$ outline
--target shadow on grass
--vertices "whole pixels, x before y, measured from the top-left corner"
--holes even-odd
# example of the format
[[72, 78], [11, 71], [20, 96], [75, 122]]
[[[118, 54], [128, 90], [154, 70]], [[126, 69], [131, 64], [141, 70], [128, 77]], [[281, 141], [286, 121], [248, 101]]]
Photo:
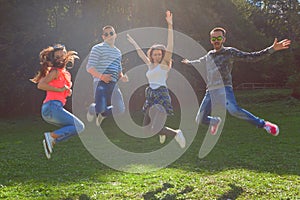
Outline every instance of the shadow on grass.
[[[69, 182], [79, 181], [93, 177], [101, 180], [106, 181], [105, 175], [116, 172], [98, 161], [86, 150], [77, 136], [68, 141], [60, 143], [55, 149], [51, 160], [47, 160], [43, 152], [43, 148], [41, 143], [44, 130], [52, 130], [53, 126], [43, 122], [40, 117], [23, 120], [18, 120], [0, 121], [0, 150], [1, 160], [0, 167], [1, 171], [0, 178], [0, 184], [7, 185], [14, 184], [14, 182], [24, 182], [28, 180], [33, 180], [45, 182]], [[299, 175], [299, 165], [295, 157], [299, 152], [299, 136], [298, 131], [300, 128], [300, 123], [293, 123], [293, 126], [287, 126], [287, 123], [293, 121], [298, 122], [291, 112], [287, 115], [284, 108], [276, 112], [279, 112], [278, 116], [283, 115], [282, 117], [275, 116], [281, 123], [281, 134], [275, 138], [266, 134], [264, 130], [254, 128], [246, 123], [237, 119], [231, 118], [227, 120], [222, 134], [216, 146], [208, 156], [201, 160], [197, 157], [204, 137], [205, 127], [200, 127], [197, 135], [191, 146], [187, 150], [180, 159], [169, 166], [169, 168], [177, 168], [189, 171], [205, 171], [209, 173], [214, 173], [227, 169], [236, 169], [243, 168], [263, 172], [268, 172], [280, 174], [292, 174]], [[155, 145], [160, 145], [155, 137], [150, 143], [144, 142], [141, 143], [124, 141], [124, 137], [119, 139], [120, 135], [114, 133], [116, 129], [112, 125], [110, 137], [118, 139], [116, 143], [122, 147], [133, 146], [137, 149], [150, 149]], [[264, 113], [269, 109], [273, 110], [274, 106], [264, 107]], [[255, 110], [259, 113], [260, 106]], [[298, 116], [296, 112], [294, 116]]]
[[242, 188], [237, 186], [233, 184], [229, 184], [229, 185], [231, 188], [230, 190], [217, 199], [218, 200], [229, 200], [227, 199], [234, 200], [236, 199], [244, 192]]
[[[78, 199], [79, 200], [91, 200], [91, 196], [90, 198], [89, 196], [85, 194], [81, 194]], [[71, 198], [66, 198], [62, 200], [74, 200], [74, 198], [70, 197]]]
[[276, 137], [269, 134], [263, 129], [259, 129], [248, 123], [232, 117], [228, 116], [222, 133], [217, 143], [210, 153], [202, 159], [198, 158], [198, 154], [206, 132], [206, 127], [200, 126], [197, 135], [189, 148], [182, 157], [170, 166], [172, 168], [177, 168], [190, 171], [205, 171], [209, 173], [214, 173], [225, 170], [232, 169], [247, 169], [259, 172], [266, 172], [275, 173], [281, 175], [291, 174], [294, 175], [300, 175], [298, 159], [297, 161], [296, 156], [299, 153], [300, 149], [298, 142], [300, 138], [298, 131], [300, 128], [300, 124], [298, 123], [291, 127], [287, 124], [300, 119], [299, 117], [295, 118], [293, 115], [287, 116], [275, 117], [280, 123], [281, 133]]
[[155, 197], [155, 195], [167, 190], [170, 188], [174, 188], [174, 185], [173, 185], [169, 183], [163, 183], [163, 186], [160, 188], [155, 189], [157, 190], [151, 191], [150, 191], [142, 195], [144, 199], [145, 200], [159, 200], [157, 199], [164, 200], [175, 200], [178, 195], [185, 194], [193, 191], [193, 188], [188, 186], [186, 186], [183, 190], [178, 193], [174, 194], [166, 194], [165, 197], [161, 198], [159, 198]]

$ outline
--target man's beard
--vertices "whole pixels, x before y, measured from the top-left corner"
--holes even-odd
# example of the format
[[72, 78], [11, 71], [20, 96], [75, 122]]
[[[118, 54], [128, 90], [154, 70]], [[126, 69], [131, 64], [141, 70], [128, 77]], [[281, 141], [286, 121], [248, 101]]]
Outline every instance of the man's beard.
[[213, 45], [216, 50], [217, 50], [221, 49], [222, 45], [223, 44], [219, 42], [215, 42], [214, 45]]

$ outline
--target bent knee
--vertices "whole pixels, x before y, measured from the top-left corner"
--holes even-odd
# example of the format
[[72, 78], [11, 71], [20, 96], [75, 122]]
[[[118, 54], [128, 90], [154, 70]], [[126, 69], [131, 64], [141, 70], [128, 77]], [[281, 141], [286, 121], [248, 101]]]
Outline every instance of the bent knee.
[[229, 109], [228, 111], [230, 115], [234, 116], [235, 117], [240, 116], [241, 112], [241, 109]]
[[80, 133], [84, 131], [85, 129], [85, 124], [82, 122], [76, 124], [76, 129], [78, 133]]

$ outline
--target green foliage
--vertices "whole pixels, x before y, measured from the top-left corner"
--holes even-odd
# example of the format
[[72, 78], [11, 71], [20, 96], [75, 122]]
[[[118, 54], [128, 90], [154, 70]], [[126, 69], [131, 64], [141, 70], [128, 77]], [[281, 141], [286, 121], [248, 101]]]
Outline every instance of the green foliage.
[[292, 88], [293, 90], [292, 94], [290, 95], [295, 98], [300, 99], [300, 73], [296, 73], [296, 74], [289, 76], [289, 78], [287, 82], [287, 86]]
[[296, 87], [300, 86], [300, 73], [299, 73], [289, 76], [289, 78], [287, 82], [287, 86], [292, 87]]
[[[220, 0], [216, 1], [204, 0], [191, 0], [187, 1], [179, 0], [129, 0], [125, 1], [119, 0], [108, 1], [104, 0], [54, 0], [50, 1], [44, 0], [33, 0], [27, 1], [15, 0], [9, 1], [1, 0], [0, 15], [0, 26], [1, 30], [0, 43], [1, 66], [3, 70], [0, 76], [0, 85], [2, 93], [0, 108], [0, 117], [29, 114], [38, 112], [40, 103], [44, 96], [43, 92], [35, 90], [34, 85], [27, 80], [33, 77], [39, 68], [38, 55], [43, 48], [58, 42], [64, 43], [70, 49], [78, 51], [82, 61], [86, 57], [91, 47], [100, 40], [99, 36], [103, 25], [111, 24], [116, 27], [118, 33], [132, 28], [147, 27], [165, 27], [164, 14], [167, 8], [174, 12], [174, 29], [188, 35], [197, 41], [208, 50], [212, 48], [208, 38], [209, 31], [216, 26], [223, 26], [228, 30], [227, 45], [236, 47], [245, 51], [252, 51], [259, 50], [271, 44], [275, 35], [280, 38], [287, 37], [299, 40], [299, 7], [295, 0], [291, 0], [291, 5], [280, 4], [279, 11], [268, 10], [273, 1], [263, 1], [270, 6], [260, 9], [244, 0]], [[299, 55], [299, 46], [295, 45], [287, 55], [283, 56], [275, 55], [269, 60], [256, 64], [238, 63], [234, 69], [233, 74], [235, 86], [245, 81], [258, 82], [276, 82], [285, 83], [289, 75], [294, 73], [296, 66], [300, 66]], [[195, 89], [199, 91], [199, 77], [195, 77], [193, 71], [183, 69], [187, 78]], [[274, 17], [281, 9], [285, 9], [281, 18]], [[81, 63], [77, 63], [72, 73], [75, 77], [77, 68]], [[180, 60], [173, 65], [181, 66]], [[288, 23], [283, 22], [287, 19]]]

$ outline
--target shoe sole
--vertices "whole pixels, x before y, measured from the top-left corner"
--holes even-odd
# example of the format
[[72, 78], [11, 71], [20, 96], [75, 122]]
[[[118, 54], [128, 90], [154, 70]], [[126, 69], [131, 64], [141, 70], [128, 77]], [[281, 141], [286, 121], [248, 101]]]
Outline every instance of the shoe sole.
[[[267, 132], [273, 136], [278, 136], [279, 134], [279, 127], [275, 124], [270, 123], [272, 124], [272, 125], [276, 127], [276, 133], [274, 134], [270, 132], [272, 131], [265, 129]], [[266, 122], [269, 123], [271, 122]]]
[[218, 116], [219, 123], [218, 121], [217, 127], [215, 131], [215, 132], [210, 131], [211, 135], [216, 135], [218, 131], [220, 125], [222, 121], [223, 120], [219, 117]]
[[[96, 126], [99, 127], [100, 127], [102, 119], [101, 122], [98, 118], [97, 116], [96, 121]], [[99, 123], [99, 121], [100, 121], [100, 122]]]
[[51, 158], [50, 152], [49, 154], [48, 150], [45, 139], [42, 141], [43, 145], [45, 154], [48, 160], [49, 159]]
[[88, 112], [87, 111], [86, 117], [88, 122], [92, 122], [94, 120], [94, 116], [92, 115]]
[[[100, 127], [102, 122], [104, 120], [105, 117], [104, 116], [100, 116], [101, 114], [98, 115], [96, 119], [96, 125], [97, 127]], [[99, 116], [100, 116], [100, 117]]]
[[159, 135], [159, 140], [161, 144], [165, 143], [166, 137], [165, 135]]
[[[180, 129], [177, 133], [177, 136], [176, 134], [175, 139], [179, 145], [182, 149], [185, 148], [186, 144], [186, 141], [184, 136], [181, 130]], [[182, 137], [178, 136], [179, 133], [180, 135], [180, 132]], [[181, 144], [180, 140], [181, 142], [182, 139], [182, 143], [183, 143], [185, 144]]]
[[279, 134], [279, 129], [277, 125], [276, 126], [276, 130], [277, 130], [275, 134], [272, 135], [274, 136], [278, 136]]
[[52, 148], [52, 144], [50, 142], [49, 134], [45, 133], [44, 132], [45, 141], [48, 149], [51, 154], [53, 152]]

